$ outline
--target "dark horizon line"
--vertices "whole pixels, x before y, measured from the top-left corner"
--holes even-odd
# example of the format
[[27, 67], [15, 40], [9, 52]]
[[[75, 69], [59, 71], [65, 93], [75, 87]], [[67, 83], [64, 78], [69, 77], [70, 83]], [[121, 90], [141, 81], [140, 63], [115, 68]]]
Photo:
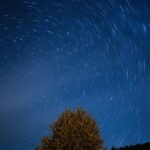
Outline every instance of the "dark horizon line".
[[133, 150], [150, 150], [150, 142], [145, 142], [140, 144], [138, 143], [133, 145], [129, 145], [122, 147], [119, 148], [112, 146], [111, 150], [130, 150], [128, 149]]

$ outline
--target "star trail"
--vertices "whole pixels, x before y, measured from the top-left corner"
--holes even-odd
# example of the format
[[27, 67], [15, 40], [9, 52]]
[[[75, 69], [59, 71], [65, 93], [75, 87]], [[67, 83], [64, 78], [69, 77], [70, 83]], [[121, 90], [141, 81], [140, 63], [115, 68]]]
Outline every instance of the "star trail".
[[49, 134], [48, 128], [49, 124], [53, 123], [62, 112], [68, 108], [74, 109], [79, 107], [87, 110], [96, 121], [100, 128], [106, 147], [110, 148], [114, 146], [118, 147], [126, 145], [147, 142], [150, 140], [150, 45], [150, 0], [37, 0], [0, 0], [0, 150], [33, 150], [37, 145], [43, 135]]

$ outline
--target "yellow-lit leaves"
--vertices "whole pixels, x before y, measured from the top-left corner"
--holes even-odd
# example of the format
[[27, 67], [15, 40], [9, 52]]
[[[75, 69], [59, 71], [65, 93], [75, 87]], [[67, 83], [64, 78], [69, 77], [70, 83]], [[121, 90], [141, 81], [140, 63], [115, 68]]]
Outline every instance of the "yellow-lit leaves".
[[40, 148], [44, 148], [42, 149], [37, 149], [40, 150], [98, 150], [102, 148], [103, 146], [103, 141], [99, 133], [99, 130], [96, 124], [95, 120], [92, 119], [87, 112], [81, 109], [78, 109], [74, 112], [70, 110], [65, 111], [51, 127], [52, 131], [52, 136], [50, 137], [44, 137], [42, 140], [42, 144]]

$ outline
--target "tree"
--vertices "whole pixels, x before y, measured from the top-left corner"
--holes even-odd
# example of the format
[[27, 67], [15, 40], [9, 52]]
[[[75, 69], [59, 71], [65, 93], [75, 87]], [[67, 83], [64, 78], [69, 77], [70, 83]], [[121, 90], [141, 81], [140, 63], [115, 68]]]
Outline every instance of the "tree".
[[78, 109], [75, 111], [68, 110], [62, 113], [62, 114], [54, 124], [50, 126], [52, 131], [52, 135], [51, 136], [47, 136], [42, 138], [40, 146], [37, 147], [36, 150], [99, 150], [103, 149], [103, 141], [100, 135], [99, 130], [94, 119], [91, 118], [87, 112], [81, 109]]

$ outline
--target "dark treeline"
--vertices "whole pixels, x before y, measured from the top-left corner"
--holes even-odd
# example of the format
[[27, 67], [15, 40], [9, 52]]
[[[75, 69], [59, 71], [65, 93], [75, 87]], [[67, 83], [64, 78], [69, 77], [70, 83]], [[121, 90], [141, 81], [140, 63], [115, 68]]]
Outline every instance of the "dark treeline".
[[143, 144], [139, 144], [128, 146], [123, 147], [119, 148], [112, 147], [112, 150], [150, 150], [150, 143], [145, 143]]

